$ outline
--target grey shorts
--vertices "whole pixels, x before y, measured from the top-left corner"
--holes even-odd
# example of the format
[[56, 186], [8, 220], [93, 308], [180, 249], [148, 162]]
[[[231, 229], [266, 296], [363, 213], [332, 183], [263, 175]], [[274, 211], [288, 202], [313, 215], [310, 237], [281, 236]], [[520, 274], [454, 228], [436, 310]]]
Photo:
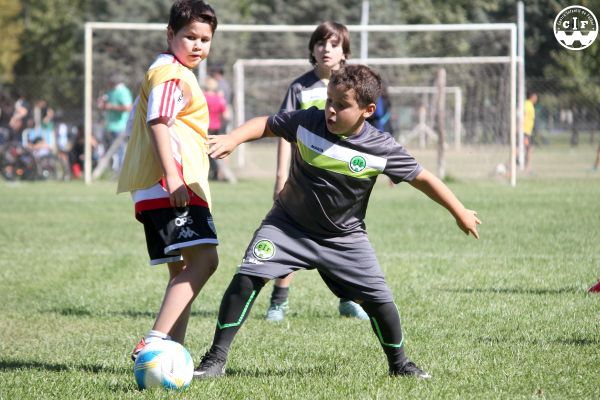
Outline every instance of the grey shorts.
[[238, 273], [272, 279], [283, 277], [294, 271], [316, 269], [331, 291], [340, 298], [381, 303], [393, 301], [393, 296], [386, 282], [366, 233], [360, 232], [340, 237], [320, 237], [304, 232], [282, 212], [273, 213], [272, 211], [257, 230], [245, 253], [242, 263], [239, 267]]

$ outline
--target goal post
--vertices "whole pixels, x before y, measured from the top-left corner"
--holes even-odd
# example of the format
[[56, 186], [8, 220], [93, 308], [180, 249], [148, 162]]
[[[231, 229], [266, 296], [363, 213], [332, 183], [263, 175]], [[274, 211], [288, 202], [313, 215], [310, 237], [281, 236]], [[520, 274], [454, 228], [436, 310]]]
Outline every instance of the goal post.
[[[369, 58], [366, 63], [379, 71], [385, 81], [392, 103], [392, 109], [407, 108], [415, 101], [421, 102], [421, 96], [427, 96], [427, 112], [419, 115], [420, 120], [411, 126], [395, 132], [401, 142], [415, 138], [419, 138], [419, 148], [425, 148], [425, 136], [438, 140], [433, 128], [437, 121], [433, 121], [435, 104], [432, 98], [438, 98], [439, 88], [435, 86], [409, 86], [405, 83], [427, 83], [437, 75], [437, 69], [446, 68], [449, 72], [451, 84], [444, 86], [445, 96], [450, 96], [452, 100], [446, 103], [453, 109], [444, 120], [453, 127], [449, 132], [448, 138], [453, 139], [454, 149], [460, 149], [462, 145], [463, 121], [464, 115], [470, 123], [466, 126], [471, 132], [486, 123], [483, 119], [495, 118], [495, 116], [485, 116], [483, 107], [471, 108], [465, 112], [465, 95], [470, 105], [484, 102], [485, 92], [499, 91], [499, 87], [507, 89], [504, 97], [496, 99], [495, 107], [504, 110], [501, 117], [495, 119], [494, 126], [487, 128], [498, 131], [508, 130], [515, 127], [513, 122], [515, 107], [508, 92], [515, 90], [511, 85], [510, 69], [511, 57], [507, 56], [484, 57], [476, 56], [473, 57], [416, 57], [394, 58]], [[286, 89], [294, 78], [310, 69], [310, 65], [306, 59], [238, 59], [234, 64], [235, 112], [235, 125], [239, 126], [248, 119], [260, 115], [273, 113], [277, 111]], [[246, 162], [245, 146], [241, 146], [237, 153], [238, 166], [244, 166]], [[469, 76], [470, 71], [479, 71], [479, 76]], [[349, 59], [348, 63], [358, 63], [364, 60]], [[509, 155], [505, 153], [503, 159], [508, 159]], [[506, 140], [510, 141], [509, 135], [505, 135]], [[426, 122], [425, 115], [431, 116]]]
[[[448, 32], [458, 35], [469, 33], [485, 35], [494, 34], [501, 34], [503, 38], [498, 40], [490, 39], [495, 48], [507, 49], [505, 53], [498, 56], [487, 56], [490, 61], [508, 66], [509, 74], [507, 89], [509, 119], [506, 138], [510, 138], [511, 184], [516, 185], [517, 127], [517, 63], [522, 60], [517, 56], [516, 23], [484, 23], [482, 24], [434, 24], [412, 25], [347, 25], [349, 32], [353, 35], [352, 43], [361, 45], [360, 51], [352, 51], [362, 56], [351, 61], [384, 68], [391, 68], [389, 62], [404, 63], [409, 70], [411, 65], [431, 66], [457, 65], [469, 59], [482, 61], [486, 56], [465, 57], [449, 57], [421, 56], [417, 54], [413, 57], [388, 57], [384, 47], [368, 49], [362, 48], [381, 42], [382, 38], [393, 40], [400, 43], [409, 38], [418, 44], [419, 39], [431, 33], [441, 34], [442, 38], [449, 36]], [[220, 42], [214, 44], [209, 62], [218, 48], [220, 60], [228, 60], [226, 65], [233, 65], [236, 59], [249, 60], [252, 54], [262, 57], [262, 61], [273, 59], [284, 63], [292, 57], [306, 53], [306, 43], [317, 25], [245, 25], [221, 24], [216, 39]], [[86, 184], [92, 182], [91, 158], [91, 147], [93, 114], [94, 68], [100, 68], [93, 60], [95, 36], [104, 31], [166, 31], [166, 23], [130, 23], [86, 22], [85, 27], [85, 69], [84, 112], [85, 156], [84, 176]], [[234, 113], [237, 125], [243, 122], [248, 113], [238, 96], [234, 100]], [[274, 92], [270, 95], [280, 101], [291, 80], [287, 78], [287, 84], [282, 91]], [[197, 73], [201, 83], [206, 73], [206, 63], [201, 63]], [[236, 83], [248, 78], [236, 68], [233, 79]], [[397, 84], [384, 77], [391, 86], [413, 86], [405, 83]], [[305, 69], [310, 65], [305, 58], [299, 66]], [[412, 46], [418, 50], [427, 49], [427, 40], [424, 46]], [[468, 98], [468, 93], [463, 90], [463, 101]], [[396, 34], [409, 35], [395, 40]], [[277, 111], [279, 104], [268, 112], [271, 113]], [[355, 40], [358, 35], [369, 40]], [[291, 40], [290, 45], [283, 45], [287, 40]], [[457, 86], [449, 82], [447, 87]], [[248, 40], [258, 37], [260, 41]], [[449, 96], [453, 92], [447, 89]], [[271, 42], [277, 38], [279, 42]], [[484, 49], [489, 46], [479, 46]], [[400, 55], [396, 53], [389, 56]], [[385, 58], [380, 57], [385, 53]]]

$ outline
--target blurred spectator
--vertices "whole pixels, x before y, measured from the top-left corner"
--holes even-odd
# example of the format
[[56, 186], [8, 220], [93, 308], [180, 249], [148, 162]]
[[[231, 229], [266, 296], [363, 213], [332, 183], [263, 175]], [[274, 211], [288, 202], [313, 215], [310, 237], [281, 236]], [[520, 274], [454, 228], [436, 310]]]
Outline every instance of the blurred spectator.
[[367, 121], [381, 131], [388, 133], [392, 136], [394, 135], [392, 124], [391, 111], [391, 102], [387, 88], [387, 85], [383, 84], [382, 87], [382, 95], [378, 99], [376, 105], [376, 109], [372, 116], [367, 119]]
[[126, 140], [116, 149], [111, 149], [112, 143], [119, 137], [126, 134], [127, 123], [132, 106], [133, 100], [131, 92], [123, 82], [124, 78], [118, 74], [114, 74], [110, 78], [111, 89], [98, 100], [98, 108], [105, 111], [105, 129], [102, 140], [103, 150], [103, 155], [112, 157], [112, 168], [115, 173], [119, 172], [123, 161], [126, 145]]
[[55, 142], [54, 133], [52, 130], [44, 129], [36, 126], [33, 116], [26, 119], [26, 125], [22, 132], [22, 145], [30, 150], [38, 157], [46, 155], [52, 152], [55, 147]]
[[228, 105], [231, 106], [233, 99], [233, 94], [230, 83], [228, 81], [224, 76], [224, 69], [222, 65], [217, 65], [212, 67], [211, 67], [209, 73], [211, 77], [217, 81], [218, 85], [218, 90], [222, 92]]
[[[48, 138], [54, 135], [54, 111], [47, 103], [45, 99], [41, 99], [34, 102], [33, 113], [32, 111], [35, 128], [42, 131], [42, 137]], [[48, 142], [49, 145], [55, 146], [55, 142], [53, 139], [52, 142]]]
[[10, 139], [11, 135], [11, 129], [9, 124], [13, 111], [12, 105], [7, 94], [0, 92], [0, 145], [6, 142]]
[[19, 140], [26, 123], [26, 118], [29, 113], [29, 104], [26, 100], [24, 94], [18, 91], [17, 98], [14, 104], [13, 113], [9, 122], [9, 125], [12, 130], [13, 136], [11, 139], [15, 140]]
[[[208, 131], [209, 135], [216, 135], [225, 134], [225, 128], [226, 124], [230, 119], [230, 108], [226, 101], [223, 92], [219, 90], [218, 83], [213, 77], [208, 77], [204, 85], [204, 93], [206, 100], [209, 113], [209, 124]], [[209, 176], [213, 179], [221, 181], [227, 181], [233, 184], [236, 180], [235, 177], [227, 164], [229, 160], [223, 159], [216, 160], [209, 157], [210, 163], [210, 171]]]
[[531, 92], [527, 94], [527, 98], [524, 104], [523, 128], [523, 143], [525, 151], [525, 172], [531, 172], [531, 164], [532, 142], [532, 135], [535, 124], [535, 105], [538, 100], [538, 96], [536, 92]]
[[[79, 126], [75, 128], [76, 132], [69, 153], [69, 163], [71, 170], [71, 174], [73, 178], [80, 178], [82, 173], [85, 159], [85, 139], [83, 126]], [[94, 165], [97, 160], [98, 152], [97, 150], [98, 144], [93, 134], [91, 135], [92, 157], [92, 164]]]

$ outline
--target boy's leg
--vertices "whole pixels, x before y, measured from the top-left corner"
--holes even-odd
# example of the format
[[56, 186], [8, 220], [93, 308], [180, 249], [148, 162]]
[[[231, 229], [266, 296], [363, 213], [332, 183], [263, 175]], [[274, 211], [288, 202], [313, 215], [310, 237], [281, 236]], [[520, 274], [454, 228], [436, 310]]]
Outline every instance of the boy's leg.
[[[184, 343], [185, 333], [191, 309], [191, 304], [190, 303], [183, 312], [175, 324], [174, 328], [169, 332], [168, 332], [170, 339], [179, 343], [183, 345]], [[169, 275], [169, 281], [168, 285], [170, 285], [175, 277], [181, 273], [185, 267], [183, 260], [179, 262], [174, 262], [168, 263]]]
[[288, 302], [289, 288], [294, 276], [294, 272], [285, 277], [277, 279], [275, 280], [271, 296], [270, 305], [266, 315], [266, 320], [272, 322], [278, 322], [283, 320], [288, 308]]
[[181, 249], [182, 255], [184, 259], [185, 266], [169, 283], [166, 290], [162, 305], [154, 325], [153, 330], [161, 332], [177, 334], [179, 340], [183, 341], [185, 333], [179, 332], [180, 327], [176, 327], [176, 324], [180, 324], [187, 325], [187, 318], [184, 314], [186, 310], [191, 304], [206, 282], [215, 271], [218, 264], [218, 257], [215, 245], [199, 245]]
[[265, 283], [266, 279], [238, 273], [234, 276], [223, 297], [221, 303], [218, 316], [217, 324], [212, 345], [210, 349], [204, 356], [194, 373], [195, 378], [201, 379], [220, 376], [224, 374], [224, 368], [228, 353], [235, 336], [248, 316], [256, 298]]
[[404, 338], [402, 332], [399, 315], [396, 306], [393, 302], [381, 303], [366, 302], [361, 305], [369, 316], [371, 321], [371, 326], [381, 345], [388, 360], [389, 370], [390, 375], [396, 375], [415, 376], [423, 379], [427, 379], [431, 377], [428, 373], [420, 369], [411, 361], [406, 356], [404, 352]]

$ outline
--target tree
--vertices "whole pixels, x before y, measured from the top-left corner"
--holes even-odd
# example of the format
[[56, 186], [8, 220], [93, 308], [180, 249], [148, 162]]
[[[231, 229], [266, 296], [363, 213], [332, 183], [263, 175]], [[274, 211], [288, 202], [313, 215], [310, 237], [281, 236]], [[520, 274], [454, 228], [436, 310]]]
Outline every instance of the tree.
[[19, 39], [23, 29], [23, 20], [19, 18], [22, 12], [20, 2], [9, 0], [0, 0], [0, 27], [0, 83], [5, 82], [9, 83], [13, 81], [14, 77], [13, 72], [13, 67], [19, 58], [21, 47]]

